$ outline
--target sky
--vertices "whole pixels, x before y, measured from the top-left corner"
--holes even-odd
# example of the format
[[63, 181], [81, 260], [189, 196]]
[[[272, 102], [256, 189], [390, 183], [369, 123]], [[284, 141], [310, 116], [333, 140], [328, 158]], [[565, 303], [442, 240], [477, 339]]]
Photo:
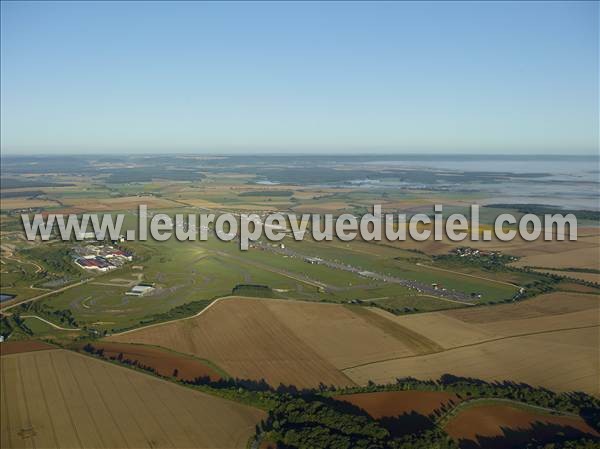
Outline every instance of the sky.
[[598, 152], [598, 92], [599, 10], [597, 2], [430, 2], [254, 2], [1, 2], [1, 154], [133, 153], [180, 152], [215, 153], [380, 153], [593, 154]]

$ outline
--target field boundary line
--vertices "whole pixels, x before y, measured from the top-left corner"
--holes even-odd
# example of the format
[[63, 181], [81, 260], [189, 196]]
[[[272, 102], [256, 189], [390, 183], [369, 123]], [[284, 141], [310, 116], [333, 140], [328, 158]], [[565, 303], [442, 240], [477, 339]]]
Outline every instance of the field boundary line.
[[416, 265], [421, 267], [433, 269], [435, 270], [447, 272], [455, 274], [474, 278], [487, 281], [518, 288], [522, 288], [519, 285], [505, 281], [501, 281], [484, 277], [461, 272], [437, 267], [430, 265], [417, 262]]
[[532, 332], [500, 337], [448, 348], [438, 351], [422, 354], [394, 357], [356, 365], [340, 369], [344, 371], [348, 370], [390, 361], [423, 357], [435, 354], [443, 353], [465, 348], [478, 346], [499, 341], [517, 338], [565, 331], [595, 328], [600, 327], [600, 324], [595, 324], [591, 325], [581, 326], [575, 327], [554, 329]]

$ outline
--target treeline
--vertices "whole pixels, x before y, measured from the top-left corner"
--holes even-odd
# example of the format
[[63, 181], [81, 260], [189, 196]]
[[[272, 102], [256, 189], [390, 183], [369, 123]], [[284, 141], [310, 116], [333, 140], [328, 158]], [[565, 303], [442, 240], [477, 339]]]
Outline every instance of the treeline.
[[[476, 399], [505, 399], [581, 416], [593, 428], [600, 431], [600, 400], [582, 392], [558, 393], [542, 388], [514, 382], [491, 382], [446, 374], [435, 380], [426, 381], [409, 378], [397, 379], [396, 383], [384, 385], [369, 384], [363, 387], [338, 388], [322, 384], [315, 389], [299, 389], [294, 386], [280, 385], [274, 388], [264, 380], [229, 378], [214, 380], [207, 376], [198, 377], [191, 381], [178, 379], [175, 369], [171, 379], [224, 397], [260, 407], [268, 411], [268, 416], [257, 425], [255, 440], [274, 442], [279, 449], [329, 449], [333, 448], [410, 449], [458, 449], [459, 445], [444, 432], [442, 422], [453, 412], [454, 404], [444, 406], [427, 416], [413, 412], [405, 418], [419, 418], [424, 425], [416, 429], [407, 430], [404, 426], [404, 416], [375, 420], [364, 411], [350, 403], [334, 399], [333, 396], [356, 393], [411, 390], [424, 391], [445, 391], [455, 393], [461, 402]], [[562, 441], [543, 446], [533, 443], [526, 449], [589, 449], [597, 447], [597, 441], [585, 436], [574, 440], [565, 440], [565, 435], [556, 435]], [[110, 356], [111, 360], [158, 375], [154, 368], [126, 358], [121, 353], [116, 356]], [[106, 358], [103, 348], [97, 349], [89, 343], [83, 347], [85, 352], [95, 356]]]
[[239, 296], [262, 297], [270, 298], [274, 297], [273, 291], [270, 287], [266, 285], [254, 284], [237, 284], [232, 290], [232, 295]]
[[53, 309], [44, 302], [33, 302], [26, 304], [22, 304], [17, 308], [23, 313], [31, 313], [42, 316], [50, 321], [57, 320], [62, 324], [67, 324], [72, 327], [77, 329], [78, 324], [70, 309]]
[[598, 439], [591, 439], [587, 437], [580, 438], [569, 440], [553, 443], [541, 444], [534, 442], [528, 444], [524, 449], [598, 449], [600, 446]]
[[210, 304], [213, 300], [198, 300], [190, 302], [172, 308], [165, 312], [158, 314], [152, 315], [151, 318], [141, 321], [140, 324], [146, 324], [152, 322], [168, 321], [169, 320], [181, 318], [195, 314], [202, 310]]
[[461, 266], [476, 267], [488, 271], [503, 271], [507, 269], [506, 265], [511, 262], [515, 262], [516, 258], [509, 255], [495, 253], [487, 255], [473, 256], [460, 256], [459, 254], [452, 254], [436, 255], [432, 256], [432, 258], [435, 262], [439, 262], [445, 265], [454, 266]]
[[335, 391], [335, 394], [345, 394], [367, 392], [415, 390], [428, 391], [446, 391], [455, 393], [462, 400], [482, 398], [513, 400], [531, 405], [579, 415], [587, 421], [591, 426], [600, 431], [600, 400], [583, 392], [573, 392], [557, 393], [541, 387], [534, 387], [527, 384], [508, 381], [496, 382], [488, 382], [483, 380], [444, 374], [437, 380], [420, 380], [412, 378], [398, 378], [395, 384], [381, 385], [370, 383], [364, 387], [353, 387]]
[[114, 328], [110, 330], [113, 332], [120, 332], [139, 327], [141, 325], [145, 325], [178, 319], [191, 316], [199, 312], [209, 305], [214, 299], [209, 299], [207, 300], [198, 300], [186, 303], [172, 308], [165, 312], [152, 315], [142, 319], [136, 325], [122, 328]]
[[[121, 352], [116, 356], [105, 357], [105, 350], [102, 348], [96, 348], [89, 343], [82, 348], [85, 352], [102, 358], [106, 358], [127, 365], [143, 370], [156, 375], [159, 375], [154, 367], [149, 366], [142, 363], [137, 360], [125, 358], [123, 353]], [[175, 369], [174, 375], [176, 371]]]
[[[35, 261], [42, 262], [47, 269], [42, 272], [37, 274], [36, 277], [48, 281], [51, 275], [67, 274], [71, 277], [80, 277], [81, 273], [73, 263], [73, 259], [70, 253], [70, 247], [53, 245], [48, 246], [40, 245], [22, 251], [24, 256]], [[50, 275], [47, 270], [51, 271]]]
[[256, 428], [258, 437], [276, 442], [277, 448], [320, 449], [340, 448], [401, 449], [457, 449], [458, 445], [441, 429], [434, 428], [396, 438], [384, 426], [382, 422], [374, 419], [360, 409], [350, 404], [315, 394], [300, 396], [285, 394], [278, 398], [277, 405], [270, 410], [267, 419], [262, 421]]
[[14, 337], [12, 338], [27, 337], [33, 335], [33, 331], [27, 326], [25, 322], [20, 316], [18, 312], [8, 316], [3, 315], [0, 319], [0, 334], [5, 340], [10, 336]]

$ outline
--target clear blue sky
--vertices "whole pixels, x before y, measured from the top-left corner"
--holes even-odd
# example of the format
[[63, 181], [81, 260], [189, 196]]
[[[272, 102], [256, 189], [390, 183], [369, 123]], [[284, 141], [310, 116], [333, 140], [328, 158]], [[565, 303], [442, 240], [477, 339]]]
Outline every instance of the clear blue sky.
[[594, 153], [598, 144], [598, 2], [470, 3], [341, 3], [232, 3], [2, 2], [1, 37], [1, 139], [2, 153], [195, 152], [363, 152]]

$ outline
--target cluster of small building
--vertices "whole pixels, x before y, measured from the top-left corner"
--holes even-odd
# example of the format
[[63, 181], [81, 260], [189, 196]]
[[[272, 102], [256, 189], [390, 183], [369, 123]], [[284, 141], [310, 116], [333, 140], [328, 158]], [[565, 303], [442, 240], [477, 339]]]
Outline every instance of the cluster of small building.
[[133, 260], [133, 255], [126, 251], [115, 247], [111, 245], [90, 245], [80, 246], [73, 248], [74, 262], [80, 267], [87, 270], [94, 270], [104, 272], [117, 268], [128, 262]]
[[452, 253], [460, 257], [484, 257], [497, 256], [501, 254], [500, 251], [486, 251], [468, 247], [461, 247], [453, 250]]

